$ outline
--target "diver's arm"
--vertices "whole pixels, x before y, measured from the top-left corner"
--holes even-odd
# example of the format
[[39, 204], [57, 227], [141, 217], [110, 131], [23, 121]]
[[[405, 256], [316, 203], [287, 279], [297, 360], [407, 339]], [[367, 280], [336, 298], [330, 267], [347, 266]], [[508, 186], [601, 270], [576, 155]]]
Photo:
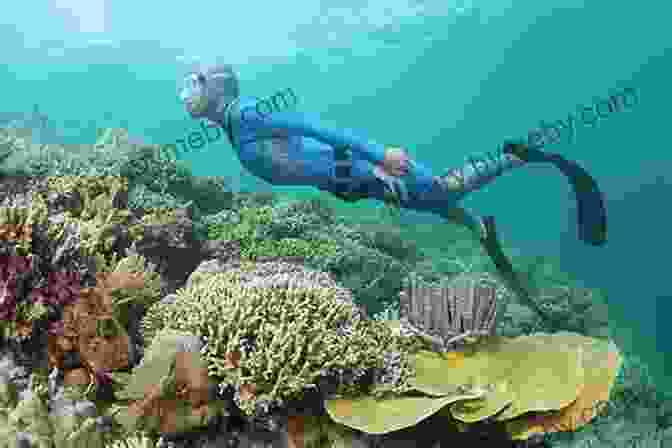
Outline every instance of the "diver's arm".
[[385, 146], [372, 140], [368, 140], [347, 129], [337, 129], [320, 125], [319, 120], [309, 118], [302, 114], [291, 111], [283, 111], [271, 114], [263, 118], [254, 113], [248, 113], [240, 119], [242, 126], [250, 125], [265, 129], [272, 130], [276, 129], [284, 131], [290, 135], [310, 137], [333, 147], [347, 147], [365, 159], [374, 164], [381, 164], [385, 157]]

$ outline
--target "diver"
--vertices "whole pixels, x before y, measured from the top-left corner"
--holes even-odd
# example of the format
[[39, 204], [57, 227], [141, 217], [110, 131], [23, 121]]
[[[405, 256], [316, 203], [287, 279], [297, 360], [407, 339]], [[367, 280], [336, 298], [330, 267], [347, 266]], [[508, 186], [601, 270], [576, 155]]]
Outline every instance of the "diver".
[[552, 163], [565, 175], [573, 186], [579, 206], [579, 237], [592, 245], [603, 245], [606, 234], [606, 218], [601, 194], [594, 180], [577, 164], [558, 155], [544, 152], [519, 141], [507, 141], [493, 160], [480, 166], [470, 162], [460, 169], [449, 170], [442, 175], [434, 175], [429, 167], [410, 157], [404, 148], [386, 145], [364, 138], [349, 130], [325, 127], [316, 119], [290, 109], [261, 114], [257, 105], [261, 100], [256, 97], [240, 97], [238, 77], [230, 65], [218, 65], [189, 73], [184, 79], [180, 97], [192, 119], [205, 119], [224, 129], [242, 165], [252, 174], [274, 185], [295, 186], [312, 186], [335, 195], [345, 201], [372, 199], [393, 203], [398, 207], [436, 214], [449, 221], [467, 228], [482, 245], [509, 286], [539, 313], [544, 314], [534, 303], [500, 247], [493, 216], [477, 216], [459, 206], [459, 202], [468, 194], [479, 189], [504, 173], [532, 162]]

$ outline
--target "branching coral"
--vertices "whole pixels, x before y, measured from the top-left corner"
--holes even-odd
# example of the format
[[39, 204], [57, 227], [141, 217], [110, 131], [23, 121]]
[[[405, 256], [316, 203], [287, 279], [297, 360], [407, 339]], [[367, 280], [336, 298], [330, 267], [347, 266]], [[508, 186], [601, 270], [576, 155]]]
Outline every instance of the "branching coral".
[[152, 209], [145, 209], [145, 213], [141, 220], [144, 224], [151, 225], [162, 225], [174, 223], [178, 218], [175, 212], [175, 208], [154, 208]]
[[305, 226], [316, 225], [307, 218], [299, 216], [293, 216], [286, 211], [278, 211], [269, 206], [254, 208], [250, 207], [244, 208], [239, 211], [235, 220], [214, 223], [209, 226], [208, 235], [209, 239], [235, 240], [240, 242], [242, 258], [253, 260], [262, 257], [282, 257], [325, 258], [335, 256], [338, 250], [338, 246], [327, 239], [300, 238], [305, 232]]
[[224, 212], [206, 219], [209, 239], [235, 240], [240, 242], [242, 256], [247, 259], [257, 259], [262, 256], [276, 257], [295, 256], [303, 258], [308, 265], [316, 269], [332, 273], [345, 286], [353, 290], [360, 303], [373, 313], [380, 311], [389, 299], [397, 294], [401, 288], [401, 281], [411, 270], [417, 254], [412, 244], [404, 244], [394, 232], [379, 229], [374, 234], [339, 223], [335, 224], [320, 205], [307, 205], [303, 202], [293, 202], [282, 206], [246, 206], [235, 212]]
[[78, 227], [79, 246], [83, 253], [90, 256], [101, 254], [110, 256], [115, 249], [121, 249], [120, 245], [127, 244], [142, 236], [142, 226], [138, 223], [133, 223], [132, 214], [129, 210], [120, 208], [125, 205], [127, 192], [127, 181], [122, 178], [112, 176], [104, 177], [92, 177], [68, 176], [48, 179], [51, 190], [58, 194], [66, 194], [73, 193], [78, 194], [80, 207], [73, 209], [68, 209], [64, 220], [60, 223], [52, 225], [50, 229], [50, 238], [55, 239], [62, 238], [66, 225]]
[[50, 421], [48, 409], [47, 387], [42, 375], [34, 374], [31, 377], [31, 389], [23, 398], [15, 397], [11, 400], [7, 401], [0, 411], [0, 433], [0, 446], [8, 448], [14, 446], [12, 442], [16, 440], [19, 433], [29, 433], [40, 448], [50, 448], [53, 439], [54, 429]]
[[[332, 382], [343, 393], [359, 390], [366, 385], [367, 373], [385, 366], [384, 354], [394, 345], [395, 339], [388, 327], [378, 322], [366, 319], [351, 301], [342, 299], [344, 290], [319, 285], [327, 279], [306, 271], [302, 278], [300, 270], [292, 275], [287, 271], [274, 273], [274, 263], [261, 263], [251, 270], [239, 269], [215, 275], [177, 293], [178, 299], [172, 304], [158, 304], [148, 310], [146, 319], [152, 332], [162, 327], [199, 334], [206, 343], [204, 355], [209, 365], [210, 375], [220, 380], [220, 387], [235, 386], [238, 405], [249, 414], [268, 411], [269, 407], [297, 397], [306, 389], [315, 388], [320, 381]], [[265, 269], [269, 275], [260, 275]]]
[[31, 250], [34, 230], [36, 226], [45, 225], [47, 218], [47, 204], [36, 197], [30, 207], [0, 207], [0, 240], [14, 246], [23, 254], [28, 254]]
[[49, 177], [47, 183], [50, 191], [59, 194], [75, 193], [79, 195], [81, 207], [80, 209], [70, 209], [69, 213], [74, 216], [84, 220], [90, 219], [102, 211], [107, 211], [113, 208], [118, 208], [124, 205], [124, 197], [128, 191], [128, 181], [122, 177], [112, 176], [58, 176], [54, 177]]

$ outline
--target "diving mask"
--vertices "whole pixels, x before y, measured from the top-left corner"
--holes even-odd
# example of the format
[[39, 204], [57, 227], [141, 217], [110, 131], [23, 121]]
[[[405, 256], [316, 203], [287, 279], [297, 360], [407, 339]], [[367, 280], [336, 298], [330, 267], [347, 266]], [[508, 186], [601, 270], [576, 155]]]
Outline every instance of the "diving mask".
[[195, 113], [203, 113], [207, 107], [208, 101], [205, 89], [205, 78], [203, 74], [193, 73], [184, 78], [182, 89], [179, 96], [181, 101], [185, 103], [190, 112]]

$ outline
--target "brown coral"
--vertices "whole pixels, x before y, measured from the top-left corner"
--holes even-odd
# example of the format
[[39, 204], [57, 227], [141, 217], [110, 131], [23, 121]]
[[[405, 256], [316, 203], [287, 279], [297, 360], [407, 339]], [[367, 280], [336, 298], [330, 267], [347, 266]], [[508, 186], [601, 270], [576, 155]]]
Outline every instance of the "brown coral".
[[32, 240], [32, 234], [33, 230], [32, 225], [28, 224], [4, 224], [0, 226], [0, 240], [15, 242], [21, 242], [30, 243]]
[[[144, 287], [144, 277], [135, 274], [114, 272], [109, 274], [98, 274], [96, 286], [82, 289], [78, 298], [74, 303], [66, 305], [63, 312], [63, 333], [51, 338], [48, 346], [50, 365], [58, 367], [62, 367], [64, 352], [74, 350], [79, 352], [85, 365], [94, 371], [107, 370], [114, 370], [127, 367], [129, 360], [129, 336], [125, 329], [114, 319], [114, 310], [112, 293], [117, 289], [126, 288], [138, 289]], [[111, 334], [101, 334], [101, 329], [111, 329]]]
[[64, 384], [69, 385], [86, 386], [90, 384], [91, 380], [91, 376], [86, 368], [77, 368], [65, 372], [64, 377]]
[[213, 411], [212, 403], [208, 402], [211, 383], [209, 379], [207, 366], [201, 361], [199, 352], [178, 352], [175, 361], [175, 397], [166, 397], [161, 383], [154, 386], [145, 394], [144, 398], [131, 404], [129, 408], [129, 413], [137, 418], [144, 417], [158, 417], [159, 423], [159, 431], [163, 433], [174, 433], [183, 429], [185, 416], [181, 410], [186, 404], [187, 415], [191, 420], [204, 421]]
[[305, 448], [305, 418], [302, 416], [288, 416], [287, 425], [287, 444], [289, 448]]

